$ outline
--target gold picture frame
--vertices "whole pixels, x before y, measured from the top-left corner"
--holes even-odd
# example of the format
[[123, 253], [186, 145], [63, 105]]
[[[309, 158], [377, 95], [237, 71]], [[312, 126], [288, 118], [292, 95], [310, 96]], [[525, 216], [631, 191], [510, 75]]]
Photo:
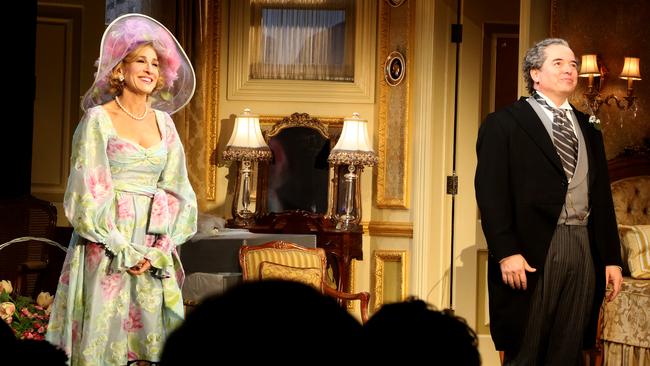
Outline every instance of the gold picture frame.
[[373, 311], [377, 311], [384, 303], [403, 301], [407, 295], [407, 258], [406, 251], [402, 250], [375, 250], [373, 256], [374, 268], [374, 293], [372, 297], [374, 301]]

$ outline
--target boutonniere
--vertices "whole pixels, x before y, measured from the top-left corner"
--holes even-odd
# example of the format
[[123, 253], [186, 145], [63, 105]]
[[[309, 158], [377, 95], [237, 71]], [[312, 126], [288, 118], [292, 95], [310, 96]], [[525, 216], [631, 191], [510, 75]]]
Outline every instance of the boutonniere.
[[600, 131], [601, 129], [601, 123], [600, 119], [595, 116], [596, 115], [591, 115], [589, 118], [588, 122], [597, 130]]

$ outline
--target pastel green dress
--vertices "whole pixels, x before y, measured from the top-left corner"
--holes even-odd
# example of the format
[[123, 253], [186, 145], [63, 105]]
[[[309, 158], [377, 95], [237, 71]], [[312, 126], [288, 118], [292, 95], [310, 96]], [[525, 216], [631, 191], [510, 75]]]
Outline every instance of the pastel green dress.
[[[76, 129], [72, 144], [71, 171], [64, 199], [65, 214], [74, 229], [60, 278], [46, 337], [50, 342], [63, 348], [69, 356], [71, 365], [126, 365], [129, 360], [143, 360], [158, 361], [166, 337], [183, 320], [184, 312], [180, 288], [184, 275], [175, 247], [187, 241], [196, 231], [197, 211], [196, 197], [188, 179], [183, 148], [171, 117], [166, 112], [154, 111], [162, 138], [162, 142], [147, 148], [118, 136], [108, 114], [101, 105], [88, 110]], [[130, 275], [127, 270], [143, 258], [150, 259], [152, 269], [139, 276]]]

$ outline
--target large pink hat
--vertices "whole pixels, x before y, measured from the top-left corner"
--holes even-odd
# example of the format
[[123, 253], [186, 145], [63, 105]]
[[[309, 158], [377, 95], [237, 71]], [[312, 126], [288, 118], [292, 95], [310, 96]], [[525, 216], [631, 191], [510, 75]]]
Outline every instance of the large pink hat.
[[81, 106], [84, 111], [95, 106], [103, 104], [111, 100], [115, 96], [110, 93], [110, 75], [114, 67], [139, 45], [151, 42], [157, 54], [160, 64], [161, 73], [165, 83], [163, 87], [152, 94], [149, 99], [152, 108], [164, 111], [172, 114], [179, 110], [187, 104], [193, 95], [196, 83], [194, 70], [185, 52], [168, 29], [159, 22], [146, 15], [133, 13], [120, 16], [110, 23], [103, 34], [94, 82], [90, 89], [84, 95]]

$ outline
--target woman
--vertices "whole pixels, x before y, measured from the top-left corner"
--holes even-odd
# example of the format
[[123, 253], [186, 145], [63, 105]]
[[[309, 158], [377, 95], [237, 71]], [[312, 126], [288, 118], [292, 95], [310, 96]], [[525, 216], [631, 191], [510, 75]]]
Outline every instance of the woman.
[[64, 201], [65, 213], [74, 229], [55, 298], [46, 339], [63, 348], [69, 356], [71, 365], [124, 365], [133, 360], [158, 361], [165, 337], [183, 320], [183, 306], [180, 288], [184, 274], [174, 247], [183, 243], [195, 233], [197, 212], [196, 197], [188, 179], [183, 148], [170, 115], [188, 103], [195, 89], [194, 71], [183, 50], [168, 30], [152, 18], [138, 14], [126, 14], [109, 24], [103, 36], [95, 81], [81, 102], [85, 113], [75, 132], [72, 145], [71, 169]]

